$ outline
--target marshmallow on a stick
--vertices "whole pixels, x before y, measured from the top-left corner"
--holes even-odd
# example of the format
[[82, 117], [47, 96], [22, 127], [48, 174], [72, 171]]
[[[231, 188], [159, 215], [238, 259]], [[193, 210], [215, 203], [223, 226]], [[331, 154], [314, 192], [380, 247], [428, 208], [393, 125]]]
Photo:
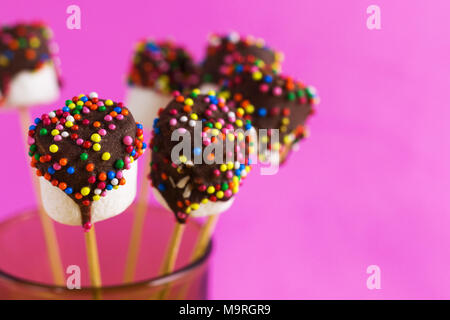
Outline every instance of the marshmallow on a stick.
[[54, 56], [56, 50], [56, 46], [51, 40], [52, 35], [51, 31], [45, 24], [39, 23], [33, 23], [31, 24], [19, 24], [11, 26], [3, 26], [0, 30], [0, 105], [17, 108], [26, 107], [52, 102], [59, 97], [59, 89], [60, 85], [58, 60]]
[[232, 32], [227, 35], [211, 34], [208, 39], [208, 45], [206, 51], [206, 56], [202, 64], [202, 76], [200, 88], [202, 93], [206, 93], [210, 90], [218, 91], [220, 81], [224, 75], [224, 68], [236, 59], [240, 57], [246, 57], [249, 59], [258, 59], [269, 65], [277, 72], [281, 71], [281, 64], [283, 60], [283, 54], [266, 46], [264, 40], [259, 38], [255, 38], [252, 36], [241, 36], [236, 32]]
[[128, 77], [127, 104], [137, 120], [141, 122], [146, 127], [151, 127], [160, 109], [165, 107], [171, 100], [173, 91], [177, 91], [182, 92], [197, 87], [200, 79], [199, 74], [199, 68], [195, 63], [190, 53], [182, 47], [169, 40], [163, 41], [144, 40], [137, 43], [130, 71]]
[[36, 118], [29, 131], [29, 154], [32, 159], [31, 166], [37, 168], [36, 173], [40, 178], [42, 203], [49, 216], [60, 223], [70, 225], [81, 225], [88, 230], [94, 222], [110, 218], [121, 213], [133, 202], [136, 193], [137, 175], [137, 160], [147, 147], [143, 140], [143, 128], [141, 124], [136, 123], [132, 115], [122, 102], [117, 103], [107, 99], [99, 99], [95, 92], [88, 95], [80, 95], [66, 101], [64, 108], [55, 110]]
[[[154, 192], [157, 200], [165, 207], [174, 213], [178, 222], [184, 223], [189, 216], [197, 217], [218, 214], [228, 209], [231, 205], [242, 181], [247, 175], [250, 170], [251, 159], [250, 155], [253, 147], [254, 131], [250, 121], [245, 119], [245, 111], [241, 108], [236, 110], [227, 106], [225, 99], [217, 97], [215, 93], [201, 94], [199, 89], [194, 89], [189, 95], [177, 95], [161, 113], [159, 118], [155, 122], [152, 141], [150, 145], [152, 149], [151, 174], [150, 175]], [[184, 143], [188, 141], [181, 152], [176, 152], [179, 143]], [[172, 139], [173, 136], [183, 137], [181, 142]]]
[[[281, 164], [285, 161], [291, 150], [295, 149], [299, 141], [307, 136], [306, 120], [314, 113], [314, 106], [320, 101], [314, 88], [292, 78], [288, 76], [278, 74], [259, 60], [253, 61], [243, 58], [228, 66], [224, 71], [227, 80], [222, 81], [222, 95], [230, 100], [229, 104], [234, 107], [245, 109], [250, 116], [254, 127], [258, 131], [259, 151], [260, 160], [264, 162], [278, 160]], [[262, 129], [268, 130], [264, 135]], [[279, 153], [274, 157], [274, 152]]]

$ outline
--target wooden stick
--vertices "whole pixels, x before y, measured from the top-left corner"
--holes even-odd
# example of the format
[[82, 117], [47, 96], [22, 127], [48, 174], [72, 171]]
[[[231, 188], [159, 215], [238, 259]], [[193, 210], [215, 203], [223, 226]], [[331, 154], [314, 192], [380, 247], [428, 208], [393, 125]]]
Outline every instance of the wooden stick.
[[[219, 214], [215, 214], [208, 217], [206, 222], [201, 228], [197, 241], [195, 245], [192, 253], [190, 262], [192, 263], [194, 262], [204, 255], [205, 252], [211, 239], [219, 218]], [[180, 290], [178, 295], [178, 299], [184, 300], [186, 296], [191, 283], [187, 282]]]
[[150, 172], [150, 167], [148, 164], [150, 152], [146, 152], [144, 156], [145, 174], [142, 179], [140, 192], [137, 201], [135, 213], [130, 238], [126, 262], [124, 275], [124, 279], [123, 279], [125, 283], [131, 282], [134, 280], [136, 269], [140, 248], [144, 223], [148, 206], [148, 195], [150, 182], [148, 181], [147, 177]]
[[94, 291], [94, 299], [99, 300], [101, 299], [101, 294], [100, 289], [102, 285], [101, 278], [99, 258], [96, 238], [94, 225], [89, 231], [85, 232], [85, 236], [87, 259], [90, 277], [91, 286], [93, 287]]
[[[46, 213], [43, 207], [40, 195], [40, 185], [37, 176], [33, 174], [32, 169], [29, 173], [31, 173], [33, 188], [36, 193], [36, 198], [38, 205], [38, 210], [41, 223], [43, 230], [47, 253], [53, 278], [54, 284], [58, 286], [65, 286], [65, 279], [59, 246], [53, 222]], [[18, 108], [20, 123], [23, 134], [26, 153], [28, 153], [28, 128], [31, 123], [31, 118], [27, 108], [22, 107]]]
[[[175, 265], [179, 250], [182, 238], [185, 228], [185, 224], [180, 223], [176, 222], [174, 229], [172, 233], [170, 241], [164, 257], [164, 259], [159, 273], [161, 276], [169, 274], [174, 271]], [[158, 299], [162, 300], [166, 298], [170, 290], [170, 286], [171, 285], [167, 284], [160, 294]]]
[[191, 259], [191, 263], [198, 259], [204, 254], [211, 239], [212, 235], [214, 231], [219, 218], [219, 214], [215, 214], [208, 217], [206, 223], [202, 227], [197, 241], [192, 254]]

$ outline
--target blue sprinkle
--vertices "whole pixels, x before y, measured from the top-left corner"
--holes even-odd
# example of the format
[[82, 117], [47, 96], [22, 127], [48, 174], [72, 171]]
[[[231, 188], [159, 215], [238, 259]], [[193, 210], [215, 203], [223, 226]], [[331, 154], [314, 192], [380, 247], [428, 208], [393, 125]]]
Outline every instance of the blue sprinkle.
[[72, 167], [68, 167], [66, 171], [67, 171], [68, 174], [73, 174], [75, 171], [76, 170]]
[[55, 169], [53, 167], [49, 167], [47, 170], [49, 174], [50, 173], [52, 176], [55, 172]]
[[148, 148], [147, 147], [147, 143], [143, 142], [142, 147], [144, 149]]
[[245, 169], [245, 165], [243, 163], [242, 165], [241, 163], [240, 168], [241, 171]]
[[154, 130], [155, 134], [160, 134], [160, 128], [159, 127], [155, 127]]
[[88, 101], [88, 97], [84, 96], [83, 97], [82, 96], [80, 100], [84, 102]]
[[136, 151], [134, 148], [130, 155], [134, 157], [136, 155]]
[[235, 71], [238, 73], [241, 73], [243, 70], [243, 65], [238, 65], [235, 67]]
[[7, 49], [4, 53], [5, 56], [10, 60], [12, 60], [14, 56], [14, 53], [12, 51], [8, 50]]
[[110, 180], [114, 179], [116, 175], [114, 171], [108, 171], [107, 176], [109, 180]]
[[106, 187], [107, 190], [112, 190], [113, 188], [114, 187], [110, 184], [106, 185]]
[[69, 187], [64, 190], [66, 194], [72, 194], [73, 193], [73, 189]]
[[248, 123], [245, 125], [245, 129], [248, 130], [250, 130], [252, 127], [252, 125]]
[[143, 125], [139, 123], [138, 125], [137, 123], [137, 128], [139, 129], [143, 129]]
[[251, 165], [252, 163], [252, 161], [250, 157], [248, 160], [248, 165]]
[[267, 110], [265, 108], [262, 108], [258, 109], [258, 115], [262, 117], [265, 117], [267, 114]]
[[158, 189], [161, 191], [165, 191], [166, 189], [165, 185], [162, 183], [161, 182], [158, 186]]
[[201, 148], [197, 147], [193, 149], [194, 153], [194, 155], [199, 156], [197, 155], [201, 155], [202, 151]]
[[41, 121], [41, 119], [39, 118], [35, 118], [34, 122], [35, 124], [39, 124]]
[[235, 169], [235, 174], [238, 176], [242, 175], [241, 174], [241, 170], [237, 169], [236, 171]]
[[62, 108], [63, 112], [70, 112], [70, 108], [68, 108], [67, 106]]
[[273, 80], [272, 76], [268, 75], [264, 76], [264, 82], [269, 83], [271, 83]]
[[29, 130], [35, 130], [36, 128], [36, 126], [34, 125], [30, 125]]
[[119, 114], [122, 112], [122, 108], [118, 107], [115, 107], [114, 110], [116, 112]]

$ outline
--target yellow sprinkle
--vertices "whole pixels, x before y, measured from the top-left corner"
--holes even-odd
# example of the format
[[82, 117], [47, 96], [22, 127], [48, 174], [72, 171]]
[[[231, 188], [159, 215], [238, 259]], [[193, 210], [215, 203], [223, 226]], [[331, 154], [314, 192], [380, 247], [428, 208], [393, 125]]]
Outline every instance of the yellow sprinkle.
[[81, 193], [84, 197], [85, 196], [89, 195], [90, 191], [90, 188], [88, 187], [84, 187], [81, 189]]
[[79, 99], [76, 103], [77, 106], [83, 106], [84, 104], [84, 102], [80, 100]]
[[208, 203], [210, 201], [206, 198], [205, 198], [201, 200], [201, 203], [204, 204]]
[[202, 92], [197, 88], [192, 90], [193, 93], [198, 95], [199, 94]]
[[100, 196], [99, 195], [95, 195], [94, 197], [93, 195], [93, 201], [97, 201], [100, 200]]
[[262, 76], [262, 73], [259, 71], [257, 71], [252, 74], [252, 78], [257, 81], [260, 80], [261, 80]]
[[221, 164], [220, 167], [220, 171], [225, 172], [227, 169], [227, 165], [225, 164]]
[[113, 189], [117, 190], [119, 187], [119, 185], [115, 185], [114, 187], [113, 185]]
[[216, 136], [221, 132], [217, 129], [213, 129], [212, 128], [211, 133], [212, 136]]
[[40, 42], [39, 38], [35, 37], [31, 37], [33, 38], [30, 38], [29, 43], [30, 41], [30, 47], [33, 48], [38, 48], [40, 46]]
[[101, 145], [99, 143], [95, 143], [94, 145], [93, 143], [92, 149], [95, 151], [100, 151], [101, 149]]
[[290, 121], [289, 118], [285, 117], [282, 119], [282, 124], [287, 125], [291, 122]]
[[252, 114], [254, 111], [254, 106], [250, 104], [246, 106], [245, 110], [247, 113]]
[[218, 199], [222, 199], [224, 196], [224, 192], [220, 190], [220, 192], [219, 190], [216, 194], [216, 196]]
[[54, 136], [58, 135], [60, 132], [59, 130], [55, 129], [54, 128], [51, 132], [51, 135]]
[[211, 194], [215, 192], [215, 188], [213, 186], [209, 186], [207, 189], [207, 193]]
[[235, 122], [238, 127], [242, 127], [243, 123], [241, 119], [237, 119], [236, 122]]
[[105, 101], [105, 105], [108, 106], [112, 106], [113, 105], [113, 101], [109, 99]]
[[197, 120], [198, 120], [198, 115], [194, 113], [193, 114], [192, 113], [190, 117], [192, 118], [190, 119]]
[[215, 126], [217, 129], [221, 129], [222, 128], [222, 124], [220, 122], [216, 122], [215, 125]]
[[73, 103], [70, 103], [68, 106], [69, 109], [73, 109], [77, 106]]
[[227, 163], [227, 168], [228, 170], [232, 170], [234, 167], [234, 163], [230, 161], [230, 162]]
[[56, 144], [51, 144], [49, 148], [50, 152], [55, 153], [57, 152], [59, 148], [58, 147]]
[[65, 124], [65, 126], [69, 128], [73, 126], [73, 123], [70, 121], [66, 121]]
[[209, 90], [211, 91], [208, 91], [208, 95], [213, 96], [217, 95], [215, 94], [217, 93], [213, 90]]
[[199, 208], [199, 204], [197, 203], [192, 203], [191, 206], [192, 210], [197, 210]]
[[95, 133], [91, 135], [91, 140], [94, 142], [100, 142], [101, 140], [101, 136], [97, 133]]
[[184, 105], [192, 106], [194, 102], [193, 101], [191, 98], [187, 98], [184, 103], [186, 104]]
[[102, 160], [106, 161], [110, 159], [111, 158], [111, 154], [108, 152], [104, 152], [102, 155]]
[[189, 206], [187, 209], [186, 207], [185, 213], [188, 214], [191, 212], [191, 208]]
[[183, 155], [182, 154], [179, 158], [180, 162], [183, 163], [187, 162], [187, 157]]
[[234, 186], [236, 187], [233, 187], [232, 191], [235, 195], [239, 190], [239, 187], [238, 186]]

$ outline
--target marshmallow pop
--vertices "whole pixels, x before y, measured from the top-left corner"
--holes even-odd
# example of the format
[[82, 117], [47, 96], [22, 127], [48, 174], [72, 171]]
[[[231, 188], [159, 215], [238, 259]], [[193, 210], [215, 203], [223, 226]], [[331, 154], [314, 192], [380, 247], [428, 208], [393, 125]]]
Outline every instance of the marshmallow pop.
[[219, 87], [218, 83], [223, 76], [223, 66], [231, 63], [239, 57], [246, 57], [249, 59], [258, 59], [263, 61], [266, 65], [270, 65], [278, 73], [281, 69], [281, 64], [284, 58], [282, 53], [274, 50], [266, 46], [263, 39], [257, 39], [251, 36], [242, 36], [235, 32], [231, 32], [230, 34], [226, 35], [211, 34], [208, 40], [208, 44], [205, 58], [202, 65], [202, 83], [200, 88], [203, 93], [209, 90], [213, 90], [217, 91]]
[[41, 23], [34, 23], [32, 24], [19, 24], [12, 26], [3, 26], [0, 32], [0, 105], [17, 108], [39, 104], [48, 103], [58, 98], [60, 85], [58, 65], [60, 61], [52, 56], [56, 50], [56, 46], [51, 40], [52, 33], [50, 29], [45, 25]]
[[[179, 223], [184, 223], [189, 216], [197, 217], [218, 214], [228, 209], [231, 205], [242, 181], [250, 170], [251, 159], [248, 155], [252, 153], [253, 143], [253, 136], [249, 132], [255, 134], [250, 121], [244, 119], [245, 112], [243, 108], [234, 109], [227, 106], [225, 99], [219, 97], [213, 92], [206, 94], [200, 94], [200, 89], [194, 89], [189, 95], [177, 95], [160, 114], [159, 118], [155, 120], [153, 137], [150, 145], [152, 149], [151, 173], [150, 177], [156, 199], [166, 208], [174, 213]], [[184, 151], [172, 155], [172, 150], [180, 142], [170, 139], [174, 133], [180, 136], [190, 136], [192, 141], [188, 146], [188, 154]], [[231, 147], [225, 148], [226, 142], [230, 143]], [[218, 148], [222, 144], [224, 148]]]
[[[307, 136], [306, 121], [315, 111], [314, 106], [318, 103], [319, 99], [314, 88], [306, 85], [288, 76], [277, 74], [265, 66], [263, 61], [257, 60], [252, 63], [245, 59], [227, 66], [224, 72], [228, 77], [223, 82], [222, 95], [230, 100], [229, 104], [234, 107], [244, 109], [258, 133], [259, 149], [259, 156], [261, 161], [279, 161], [283, 163], [292, 148], [298, 147], [298, 142]], [[278, 139], [274, 139], [275, 132], [271, 129], [278, 129]], [[263, 135], [261, 129], [267, 129], [267, 133]], [[277, 156], [273, 157], [272, 151], [278, 152]]]
[[171, 41], [162, 41], [156, 42], [152, 40], [146, 40], [138, 42], [136, 49], [130, 71], [128, 75], [128, 80], [127, 103], [137, 120], [141, 122], [146, 127], [151, 127], [155, 118], [160, 108], [164, 108], [171, 100], [173, 91], [180, 91], [191, 90], [197, 87], [200, 79], [199, 72], [199, 68], [195, 63], [190, 53], [182, 47], [177, 45]]
[[137, 174], [137, 160], [147, 147], [143, 140], [143, 128], [141, 124], [136, 123], [132, 115], [122, 102], [117, 103], [107, 99], [99, 99], [96, 93], [86, 95], [76, 96], [66, 102], [62, 109], [55, 110], [36, 119], [29, 129], [29, 152], [32, 167], [36, 168], [36, 174], [40, 177], [41, 195], [44, 208], [51, 218], [61, 223], [69, 225], [82, 225], [88, 231], [94, 222], [110, 218], [123, 212], [132, 202], [136, 194]]

